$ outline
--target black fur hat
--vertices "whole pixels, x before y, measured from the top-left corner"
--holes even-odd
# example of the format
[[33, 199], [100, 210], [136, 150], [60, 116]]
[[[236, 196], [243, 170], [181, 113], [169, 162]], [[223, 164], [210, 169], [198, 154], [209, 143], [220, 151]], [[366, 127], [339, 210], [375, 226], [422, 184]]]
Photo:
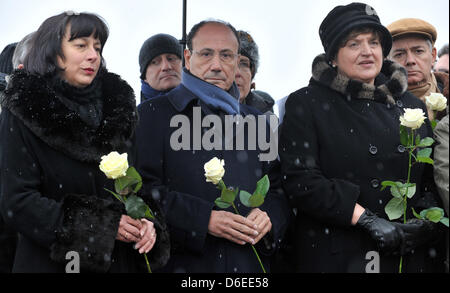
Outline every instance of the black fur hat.
[[386, 58], [390, 51], [392, 46], [392, 36], [386, 27], [382, 25], [376, 12], [370, 5], [355, 2], [345, 6], [336, 6], [325, 18], [319, 28], [319, 33], [326, 55], [327, 60], [330, 61], [334, 58], [339, 48], [338, 47], [341, 41], [354, 29], [364, 27], [371, 27], [380, 32], [381, 34], [381, 42], [383, 50], [383, 54]]
[[238, 35], [240, 40], [240, 54], [250, 59], [251, 64], [252, 78], [254, 78], [255, 74], [256, 74], [259, 66], [259, 56], [258, 47], [250, 34], [244, 31], [238, 31]]

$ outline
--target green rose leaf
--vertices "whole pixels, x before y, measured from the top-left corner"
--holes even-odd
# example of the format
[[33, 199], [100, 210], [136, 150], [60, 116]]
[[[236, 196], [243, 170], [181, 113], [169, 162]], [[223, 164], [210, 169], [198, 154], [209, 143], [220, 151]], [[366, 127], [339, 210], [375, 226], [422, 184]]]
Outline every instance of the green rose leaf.
[[221, 198], [222, 197], [218, 197], [215, 201], [215, 205], [220, 208], [223, 209], [225, 209], [231, 206], [231, 204], [223, 201]]
[[221, 201], [229, 204], [233, 203], [236, 197], [239, 192], [239, 189], [234, 190], [233, 188], [223, 188], [221, 194]]
[[443, 217], [440, 221], [441, 223], [448, 227], [449, 227], [449, 218]]
[[398, 182], [390, 181], [384, 181], [380, 184], [382, 185], [381, 190], [382, 191], [388, 187], [397, 187], [399, 184], [403, 184], [402, 183], [397, 181]]
[[416, 145], [420, 144], [421, 139], [420, 134], [417, 134], [415, 142], [415, 146]]
[[248, 207], [251, 207], [250, 201], [249, 201], [251, 196], [252, 196], [251, 194], [246, 191], [242, 190], [240, 192], [240, 200], [242, 204]]
[[414, 216], [419, 219], [423, 219], [421, 215], [420, 217], [420, 214], [417, 213], [414, 209], [413, 207], [412, 210]]
[[403, 199], [397, 198], [392, 198], [385, 207], [385, 211], [389, 218], [389, 220], [394, 220], [399, 218], [403, 215], [404, 211], [404, 207], [405, 201], [404, 203]]
[[[408, 198], [411, 198], [416, 192], [416, 185], [411, 183], [409, 184], [404, 184], [398, 181], [394, 182], [393, 181], [393, 185], [388, 185], [391, 186], [391, 193], [393, 197], [401, 199], [405, 196], [407, 191], [408, 191]], [[408, 186], [408, 190], [406, 190], [407, 188]]]
[[434, 207], [422, 211], [420, 214], [422, 217], [423, 218], [435, 223], [437, 223], [444, 217], [444, 213], [443, 209], [435, 207]]
[[435, 140], [429, 137], [425, 137], [427, 138], [422, 139], [418, 145], [418, 147], [428, 147], [433, 145], [434, 141]]
[[112, 191], [105, 188], [104, 188], [106, 191], [110, 193], [120, 201], [125, 204], [125, 199], [120, 195]]
[[116, 192], [123, 195], [129, 193], [132, 189], [135, 193], [136, 192], [142, 187], [142, 181], [141, 177], [134, 167], [129, 167], [127, 170], [126, 175], [122, 177], [115, 179], [114, 183]]
[[134, 167], [129, 167], [126, 175], [127, 177], [134, 178], [135, 183], [132, 183], [132, 185], [135, 184], [137, 185], [134, 188], [133, 192], [136, 193], [141, 189], [142, 185], [142, 179], [140, 175]]
[[270, 187], [270, 183], [269, 179], [267, 175], [266, 175], [258, 181], [256, 185], [256, 188], [254, 194], [262, 195], [264, 199]]
[[427, 163], [432, 165], [434, 164], [434, 160], [430, 158], [426, 157], [417, 157], [416, 160], [416, 162]]
[[256, 194], [256, 193], [252, 195], [249, 200], [250, 206], [251, 207], [257, 207], [261, 206], [264, 202], [265, 196], [261, 194]]
[[145, 218], [150, 219], [150, 220], [155, 219], [155, 217], [151, 209], [147, 206], [147, 209], [145, 213]]
[[405, 126], [401, 125], [400, 128], [400, 140], [402, 145], [406, 147], [410, 146], [409, 145], [409, 136], [407, 128]]
[[429, 158], [432, 152], [432, 149], [430, 148], [425, 148], [423, 149], [422, 149], [417, 152], [417, 156], [418, 158], [420, 157], [425, 158]]
[[431, 123], [432, 129], [434, 130], [438, 123], [436, 120], [432, 120]]
[[404, 194], [406, 193], [407, 197], [410, 199], [415, 195], [416, 191], [416, 184], [411, 183], [409, 184], [404, 184], [404, 185], [401, 190], [405, 192], [401, 192]]
[[145, 217], [148, 207], [146, 204], [143, 200], [143, 199], [135, 195], [131, 195], [127, 200], [125, 204], [125, 208], [127, 213], [131, 218], [136, 219], [140, 219]]

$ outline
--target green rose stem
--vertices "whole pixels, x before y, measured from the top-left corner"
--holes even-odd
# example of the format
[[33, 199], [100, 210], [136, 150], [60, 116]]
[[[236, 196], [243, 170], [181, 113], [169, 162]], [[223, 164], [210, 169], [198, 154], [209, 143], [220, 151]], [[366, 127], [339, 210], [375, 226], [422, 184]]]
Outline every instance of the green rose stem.
[[[263, 273], [266, 273], [266, 271], [263, 265], [258, 253], [257, 252], [254, 246], [255, 245], [251, 245], [252, 248], [256, 256], [263, 271]], [[240, 214], [237, 209], [234, 203], [235, 202], [231, 203], [236, 213], [236, 214], [240, 215]]]
[[148, 273], [152, 273], [149, 262], [147, 256], [146, 252], [145, 254], [144, 252], [144, 257], [146, 262]]
[[[259, 255], [256, 250], [254, 246], [255, 245], [251, 245], [252, 248], [257, 258], [262, 269], [265, 274], [266, 272], [266, 271], [259, 256]], [[223, 180], [220, 180], [218, 183], [219, 188], [222, 190], [227, 188]], [[231, 202], [232, 207], [233, 207], [236, 214], [239, 215], [241, 215], [240, 214], [234, 203], [235, 202]]]
[[[414, 144], [414, 130], [410, 130], [412, 135], [407, 139], [409, 139], [408, 144], [409, 151], [408, 153], [409, 159], [408, 168], [408, 172], [406, 186], [406, 190], [403, 201], [404, 199], [405, 205], [404, 203], [403, 223], [406, 223], [407, 219], [406, 220], [407, 202], [407, 197], [410, 180], [411, 176], [412, 158], [412, 153], [415, 149]], [[399, 269], [399, 273], [402, 273], [403, 256], [400, 257]]]

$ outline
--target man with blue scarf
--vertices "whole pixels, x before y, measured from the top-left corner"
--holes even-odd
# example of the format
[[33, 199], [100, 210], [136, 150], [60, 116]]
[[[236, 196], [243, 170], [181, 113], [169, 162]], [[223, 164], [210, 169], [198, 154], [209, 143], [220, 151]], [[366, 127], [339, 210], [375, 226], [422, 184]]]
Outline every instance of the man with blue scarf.
[[[184, 50], [185, 67], [182, 72], [182, 81], [180, 85], [164, 95], [139, 105], [138, 109], [140, 121], [136, 131], [138, 151], [138, 170], [143, 179], [144, 189], [161, 203], [170, 230], [171, 240], [171, 257], [163, 272], [212, 273], [262, 273], [261, 267], [250, 245], [251, 243], [257, 249], [266, 270], [270, 271], [269, 258], [277, 249], [287, 226], [288, 203], [280, 187], [279, 173], [276, 168], [276, 161], [262, 161], [259, 157], [261, 151], [259, 146], [253, 149], [248, 142], [243, 149], [237, 147], [230, 149], [201, 147], [205, 139], [201, 134], [211, 130], [218, 131], [222, 137], [229, 129], [220, 122], [230, 117], [245, 117], [263, 115], [258, 110], [239, 103], [239, 89], [234, 81], [238, 65], [239, 40], [236, 30], [228, 23], [216, 20], [208, 20], [196, 24], [188, 35], [187, 42], [188, 49]], [[216, 207], [214, 201], [221, 193], [212, 183], [206, 182], [204, 174], [204, 164], [215, 157], [225, 160], [225, 172], [223, 179], [226, 185], [253, 192], [257, 181], [267, 174], [270, 180], [271, 186], [263, 205], [257, 208], [249, 208], [236, 202], [240, 216], [230, 208], [222, 210]], [[187, 130], [186, 136], [189, 140], [188, 148], [174, 149], [171, 138], [175, 131]], [[173, 125], [172, 117], [181, 117], [190, 127], [177, 129], [178, 125]], [[254, 130], [247, 126], [245, 141], [247, 137], [259, 135], [258, 130], [262, 128], [259, 124]], [[208, 117], [215, 121], [219, 121], [220, 127], [207, 123]]]
[[147, 39], [143, 44], [140, 51], [139, 58], [141, 85], [141, 103], [147, 100], [153, 99], [166, 93], [179, 85], [181, 81], [181, 74], [182, 64], [181, 60], [182, 48], [177, 39], [170, 35], [166, 34], [157, 34]]

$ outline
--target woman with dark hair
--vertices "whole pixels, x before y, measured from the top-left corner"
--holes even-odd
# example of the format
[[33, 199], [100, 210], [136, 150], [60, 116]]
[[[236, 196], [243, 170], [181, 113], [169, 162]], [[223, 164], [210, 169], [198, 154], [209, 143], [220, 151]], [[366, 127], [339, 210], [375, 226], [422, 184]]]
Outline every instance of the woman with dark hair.
[[[426, 106], [407, 91], [407, 73], [400, 65], [384, 60], [392, 47], [392, 38], [388, 31], [381, 23], [374, 9], [367, 4], [353, 3], [345, 6], [337, 6], [329, 13], [320, 26], [320, 37], [326, 53], [317, 56], [312, 65], [312, 78], [308, 86], [291, 94], [287, 100], [279, 147], [284, 180], [283, 187], [291, 200], [291, 204], [297, 211], [293, 236], [295, 244], [295, 267], [298, 272], [398, 272], [400, 255], [404, 253], [403, 272], [423, 272], [438, 271], [444, 267], [439, 248], [434, 242], [438, 224], [416, 219], [405, 224], [388, 221], [384, 208], [392, 197], [388, 189], [381, 191], [381, 181], [386, 180], [405, 180], [408, 172], [408, 153], [401, 144], [399, 132], [400, 118], [406, 108], [421, 108], [426, 114]], [[417, 184], [417, 194], [408, 201], [408, 218], [412, 219], [411, 206], [419, 213], [422, 209], [438, 205], [433, 190], [433, 183], [426, 180], [426, 175], [432, 175], [427, 164], [415, 164], [412, 171], [411, 180]], [[429, 121], [416, 131], [423, 137], [433, 137]]]
[[114, 182], [106, 177], [99, 168], [100, 158], [112, 152], [127, 153], [130, 166], [135, 164], [134, 132], [137, 121], [135, 96], [130, 86], [118, 76], [106, 70], [102, 53], [109, 31], [103, 20], [94, 14], [66, 12], [49, 18], [42, 24], [33, 37], [32, 46], [24, 62], [24, 69], [13, 71], [8, 87], [1, 99], [3, 110], [0, 117], [0, 134], [2, 138], [0, 148], [0, 184], [1, 190], [0, 209], [7, 225], [20, 234], [13, 272], [62, 272], [78, 268], [83, 272], [146, 272], [146, 265], [142, 253], [148, 253], [153, 269], [163, 266], [168, 258], [169, 249], [165, 225], [157, 206], [151, 197], [140, 194], [157, 216], [153, 223], [144, 219], [135, 220], [127, 216], [123, 204], [105, 190], [114, 190]]

